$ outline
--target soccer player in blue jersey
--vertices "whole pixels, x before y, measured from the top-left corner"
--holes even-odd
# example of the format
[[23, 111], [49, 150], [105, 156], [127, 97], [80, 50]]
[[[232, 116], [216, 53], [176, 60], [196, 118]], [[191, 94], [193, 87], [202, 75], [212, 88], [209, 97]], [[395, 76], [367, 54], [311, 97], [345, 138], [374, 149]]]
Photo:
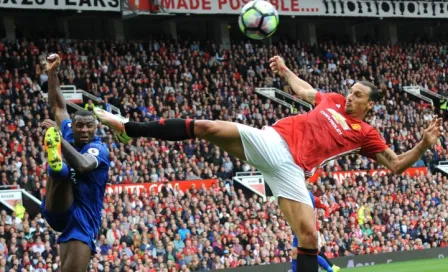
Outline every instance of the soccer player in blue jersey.
[[55, 230], [61, 233], [58, 239], [60, 246], [61, 267], [63, 272], [85, 272], [88, 268], [91, 256], [96, 251], [94, 241], [101, 224], [101, 213], [106, 185], [108, 178], [109, 164], [109, 154], [107, 149], [96, 135], [96, 121], [93, 113], [86, 111], [79, 111], [74, 114], [71, 121], [66, 108], [66, 103], [60, 90], [57, 72], [60, 62], [60, 57], [53, 53], [48, 59], [47, 67], [49, 80], [49, 87], [48, 98], [56, 123], [46, 119], [42, 125], [47, 128], [44, 143], [48, 158], [48, 166], [49, 178], [46, 188], [46, 195], [41, 206], [42, 212], [49, 225]]

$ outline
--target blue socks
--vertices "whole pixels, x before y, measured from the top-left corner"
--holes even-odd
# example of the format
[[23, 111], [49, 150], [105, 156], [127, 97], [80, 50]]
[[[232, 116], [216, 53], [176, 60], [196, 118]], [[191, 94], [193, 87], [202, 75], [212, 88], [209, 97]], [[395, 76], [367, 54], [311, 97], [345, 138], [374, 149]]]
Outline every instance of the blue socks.
[[61, 180], [68, 179], [70, 171], [67, 165], [63, 162], [62, 165], [62, 169], [59, 171], [53, 171], [48, 165], [47, 170], [49, 176], [56, 180]]
[[325, 259], [320, 256], [318, 256], [318, 262], [319, 266], [323, 268], [325, 271], [329, 272], [333, 272], [333, 270], [330, 266]]

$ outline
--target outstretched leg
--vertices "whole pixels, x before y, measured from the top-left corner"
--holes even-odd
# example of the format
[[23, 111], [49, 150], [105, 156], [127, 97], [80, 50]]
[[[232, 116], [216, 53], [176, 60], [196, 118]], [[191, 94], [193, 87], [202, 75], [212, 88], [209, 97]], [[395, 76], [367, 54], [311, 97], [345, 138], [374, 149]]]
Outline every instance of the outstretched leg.
[[296, 259], [294, 263], [297, 272], [318, 272], [318, 260], [317, 256], [318, 252], [318, 239], [315, 224], [313, 207], [309, 205], [285, 198], [279, 197], [279, 205], [289, 224], [300, 239], [298, 243], [297, 251], [293, 250], [297, 255]]
[[68, 241], [70, 242], [61, 243], [60, 247], [61, 261], [61, 272], [83, 272], [87, 271], [91, 256], [91, 248], [86, 244], [80, 241], [74, 240]]
[[124, 118], [110, 113], [98, 108], [94, 108], [95, 114], [102, 123], [110, 127], [121, 142], [128, 143], [133, 137], [149, 137], [171, 141], [180, 141], [190, 139], [198, 138], [207, 140], [221, 148], [232, 155], [242, 160], [245, 160], [244, 148], [241, 139], [237, 124], [232, 122], [204, 120], [182, 119], [162, 119], [158, 121], [154, 121], [141, 123], [135, 122], [129, 122]]
[[[101, 109], [95, 108], [94, 111], [100, 121], [111, 128], [119, 140], [123, 142], [129, 142], [131, 137], [151, 137], [164, 140], [175, 141], [197, 138], [205, 139], [216, 145], [236, 157], [249, 163], [258, 168], [260, 165], [266, 169], [270, 169], [275, 172], [275, 164], [280, 162], [274, 162], [276, 156], [271, 156], [272, 160], [268, 161], [269, 153], [284, 152], [268, 148], [270, 140], [261, 136], [259, 130], [245, 127], [242, 125], [230, 122], [183, 119], [171, 119], [141, 123], [134, 122], [130, 122], [122, 117], [114, 115]], [[301, 245], [298, 249], [297, 267], [302, 272], [317, 272], [318, 268], [317, 257], [317, 232], [315, 227], [314, 212], [312, 206], [298, 201], [280, 197], [279, 200], [279, 206], [296, 234], [301, 238]], [[241, 134], [241, 128], [247, 136], [251, 134], [256, 142], [245, 141], [245, 145], [243, 145]], [[246, 154], [244, 146], [250, 146], [251, 153]], [[259, 163], [260, 160], [266, 160], [262, 163]], [[305, 194], [309, 198], [308, 193]]]
[[[61, 137], [58, 131], [53, 126], [46, 131], [44, 143], [47, 154], [48, 164], [47, 170], [49, 175], [46, 187], [46, 194], [41, 206], [42, 212], [49, 225], [55, 230], [63, 233], [70, 223], [73, 210], [73, 186], [70, 177], [70, 168], [63, 162], [61, 152]], [[86, 271], [90, 260], [91, 250], [89, 246], [82, 242], [73, 240], [62, 244], [60, 248], [62, 269], [63, 272], [82, 271]]]
[[326, 260], [320, 256], [318, 256], [318, 260], [319, 266], [323, 268], [325, 271], [329, 272], [333, 272], [333, 269], [332, 268]]
[[160, 121], [155, 121], [146, 123], [128, 122], [124, 124], [127, 135], [131, 137], [150, 137], [159, 138], [165, 140], [177, 141], [197, 138], [204, 139], [218, 146], [232, 155], [242, 160], [245, 160], [244, 150], [239, 131], [236, 123], [221, 121], [182, 119], [163, 119]]
[[325, 254], [324, 252], [320, 251], [319, 253], [319, 257], [325, 260], [329, 265], [332, 269], [333, 272], [338, 272], [340, 271], [340, 267], [339, 267], [331, 262]]
[[45, 211], [52, 213], [62, 213], [68, 211], [72, 205], [73, 201], [73, 196], [72, 183], [68, 176], [70, 172], [68, 166], [62, 161], [61, 144], [61, 137], [58, 131], [53, 126], [46, 131], [44, 143], [46, 152], [47, 152], [48, 165], [47, 169], [49, 176], [46, 187], [45, 200]]
[[331, 266], [333, 266], [333, 264], [328, 258], [325, 254], [324, 252], [320, 251], [318, 255], [322, 258]]

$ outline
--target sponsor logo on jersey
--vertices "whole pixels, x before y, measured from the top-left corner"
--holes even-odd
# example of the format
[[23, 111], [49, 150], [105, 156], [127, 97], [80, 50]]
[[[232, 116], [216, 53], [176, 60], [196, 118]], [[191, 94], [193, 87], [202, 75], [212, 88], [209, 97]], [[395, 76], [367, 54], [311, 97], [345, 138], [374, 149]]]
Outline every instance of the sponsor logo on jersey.
[[342, 133], [338, 126], [331, 116], [328, 114], [323, 110], [321, 110], [321, 114], [322, 114], [326, 117], [329, 122], [333, 127], [339, 135], [342, 135]]
[[332, 109], [328, 108], [327, 111], [331, 113], [333, 119], [345, 130], [350, 130], [350, 128], [346, 121], [346, 119], [343, 115]]

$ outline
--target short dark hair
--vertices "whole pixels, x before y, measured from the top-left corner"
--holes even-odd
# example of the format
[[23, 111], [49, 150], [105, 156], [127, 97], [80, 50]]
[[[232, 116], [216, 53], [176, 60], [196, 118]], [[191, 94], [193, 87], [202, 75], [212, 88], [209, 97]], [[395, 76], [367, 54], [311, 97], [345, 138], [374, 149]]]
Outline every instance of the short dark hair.
[[90, 116], [95, 117], [93, 112], [82, 109], [77, 111], [73, 114], [73, 119], [77, 116], [83, 116], [85, 117]]
[[357, 82], [365, 86], [370, 88], [369, 100], [372, 101], [377, 102], [381, 100], [382, 96], [382, 92], [372, 83], [368, 81], [361, 81]]

